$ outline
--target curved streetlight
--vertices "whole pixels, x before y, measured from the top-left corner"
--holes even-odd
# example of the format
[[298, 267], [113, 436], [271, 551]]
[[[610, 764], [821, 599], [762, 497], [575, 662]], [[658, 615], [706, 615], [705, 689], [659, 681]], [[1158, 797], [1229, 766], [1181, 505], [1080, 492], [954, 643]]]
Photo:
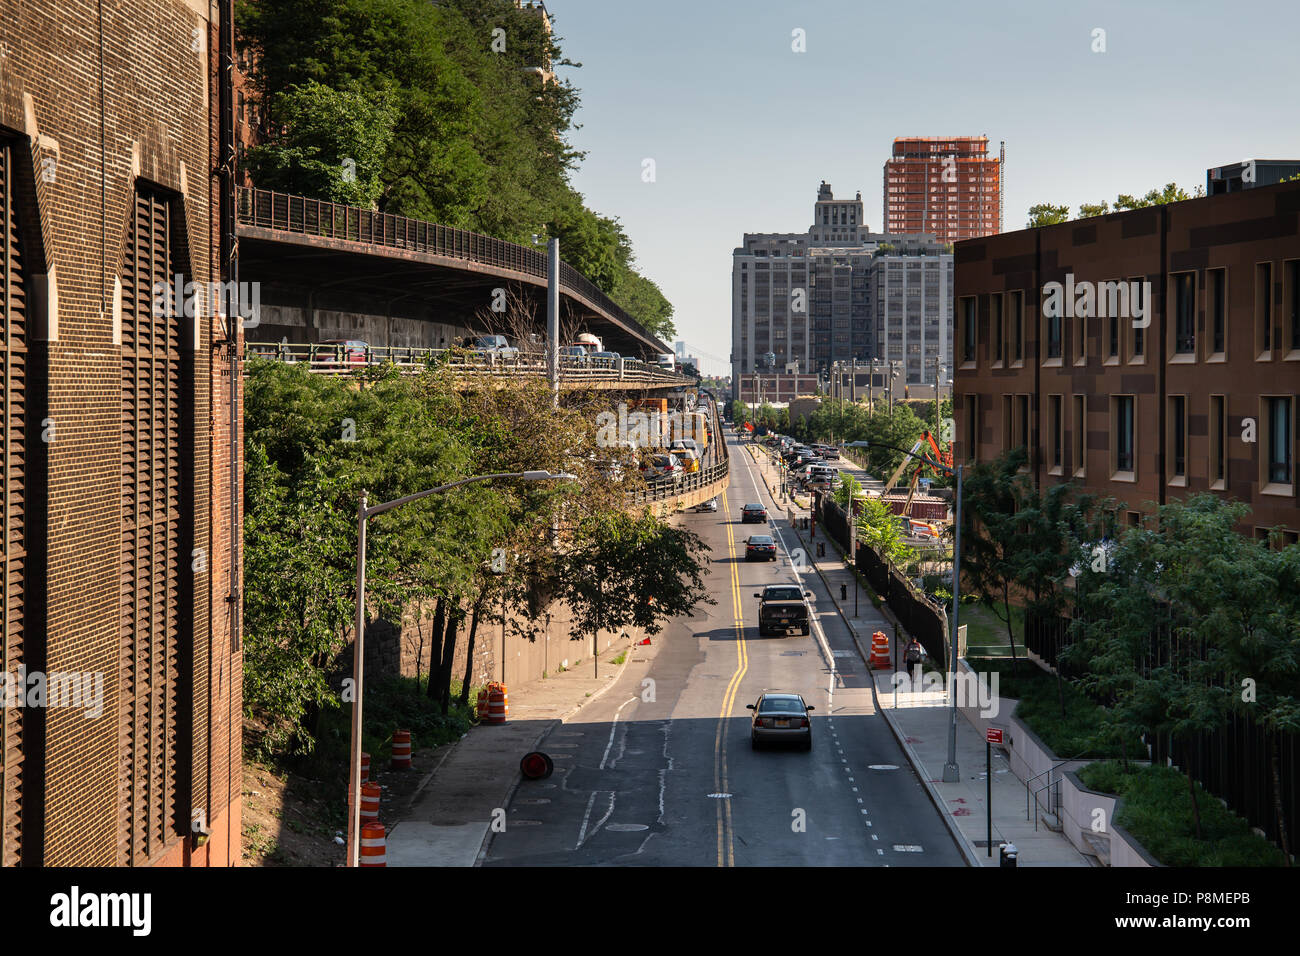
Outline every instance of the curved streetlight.
[[541, 469], [521, 472], [486, 474], [465, 478], [373, 506], [367, 506], [368, 494], [364, 489], [361, 493], [358, 506], [357, 587], [353, 672], [353, 704], [351, 730], [349, 785], [350, 801], [348, 821], [348, 866], [359, 867], [361, 787], [360, 775], [365, 597], [365, 558], [367, 523], [369, 518], [408, 503], [467, 484], [499, 479], [519, 479], [527, 481], [557, 480], [576, 481], [578, 476], [565, 472], [553, 473]]
[[[955, 528], [952, 618], [950, 628], [950, 636], [948, 696], [950, 703], [950, 721], [948, 735], [948, 756], [943, 772], [943, 782], [957, 782], [960, 778], [956, 755], [956, 698], [955, 687], [960, 587], [960, 567], [963, 479], [963, 467], [960, 463], [951, 467], [922, 454], [880, 442], [859, 440], [848, 443], [847, 447], [869, 448], [873, 446], [888, 449], [919, 460], [955, 478], [956, 483], [955, 502]], [[850, 508], [850, 528], [854, 530], [857, 526]], [[856, 551], [852, 556], [856, 566]]]

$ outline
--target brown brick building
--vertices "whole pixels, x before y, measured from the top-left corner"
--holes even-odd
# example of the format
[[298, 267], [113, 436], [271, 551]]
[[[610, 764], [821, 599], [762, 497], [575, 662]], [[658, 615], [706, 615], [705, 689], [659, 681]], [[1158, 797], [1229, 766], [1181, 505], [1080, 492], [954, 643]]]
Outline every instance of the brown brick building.
[[1011, 446], [1030, 448], [1030, 470], [1039, 484], [1077, 479], [1084, 488], [1125, 501], [1131, 523], [1157, 503], [1199, 492], [1212, 492], [1250, 504], [1249, 533], [1281, 524], [1292, 543], [1300, 530], [1300, 483], [1296, 477], [1297, 405], [1300, 401], [1300, 181], [961, 242], [955, 246], [955, 435], [957, 460], [988, 460]]
[[901, 137], [894, 140], [891, 158], [884, 165], [884, 231], [891, 234], [932, 233], [942, 242], [951, 242], [996, 234], [1001, 230], [1002, 158], [988, 156], [988, 136], [960, 136], [956, 137]]
[[[237, 628], [242, 436], [232, 428], [231, 408], [239, 408], [240, 323], [213, 316], [210, 302], [194, 310], [168, 308], [158, 292], [176, 283], [220, 280], [218, 17], [228, 4], [194, 0], [61, 0], [0, 0], [0, 216], [4, 270], [0, 291], [0, 432], [4, 473], [0, 491], [0, 672], [12, 690], [20, 674], [75, 675], [98, 684], [97, 706], [68, 706], [69, 697], [0, 708], [0, 861], [5, 865], [221, 865], [239, 862], [241, 662]], [[190, 837], [195, 823], [211, 832], [207, 841]]]

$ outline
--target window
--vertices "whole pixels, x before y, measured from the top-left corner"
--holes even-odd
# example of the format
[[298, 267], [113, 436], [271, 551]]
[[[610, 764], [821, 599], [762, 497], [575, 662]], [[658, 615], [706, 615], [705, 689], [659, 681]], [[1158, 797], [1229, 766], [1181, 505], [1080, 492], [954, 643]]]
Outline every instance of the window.
[[976, 300], [973, 296], [962, 299], [963, 312], [962, 317], [962, 362], [974, 364], [976, 349]]
[[1087, 318], [1077, 314], [1072, 321], [1072, 342], [1073, 360], [1075, 365], [1086, 365], [1087, 345]]
[[1174, 290], [1174, 354], [1195, 355], [1195, 273], [1184, 273], [1172, 276]]
[[1186, 446], [1187, 432], [1186, 409], [1186, 397], [1181, 395], [1168, 397], [1168, 412], [1169, 424], [1168, 428], [1169, 444], [1167, 451], [1169, 463], [1168, 472], [1172, 483], [1186, 483]]
[[990, 297], [991, 313], [991, 329], [994, 342], [994, 350], [995, 364], [1000, 365], [1005, 361], [1004, 297], [1000, 294], [994, 294]]
[[1211, 335], [1211, 346], [1212, 354], [1222, 356], [1225, 350], [1226, 306], [1226, 269], [1219, 268], [1207, 271], [1209, 299], [1208, 304], [1210, 313], [1209, 320]]
[[[1153, 318], [1150, 288], [1142, 277], [1134, 277], [1129, 280], [1132, 291], [1130, 301], [1131, 305], [1130, 313], [1135, 316], [1140, 312], [1148, 328]], [[1130, 363], [1145, 363], [1145, 327], [1138, 326], [1135, 320], [1130, 323], [1131, 334], [1129, 358]], [[1144, 288], [1147, 293], [1144, 301], [1142, 297]]]
[[1107, 335], [1107, 352], [1108, 360], [1118, 361], [1119, 353], [1120, 334], [1119, 317], [1113, 313], [1108, 316]]
[[1049, 405], [1049, 461], [1052, 474], [1062, 474], [1064, 453], [1063, 442], [1063, 395], [1050, 395], [1048, 399]]
[[1009, 450], [1015, 447], [1015, 434], [1013, 424], [1013, 396], [1004, 394], [1002, 419], [1003, 427], [1003, 451]]
[[1210, 479], [1212, 488], [1224, 488], [1226, 483], [1226, 395], [1211, 395], [1210, 400], [1210, 417], [1209, 426], [1210, 448]]
[[1134, 400], [1133, 396], [1115, 396], [1111, 398], [1112, 414], [1111, 442], [1112, 450], [1112, 468], [1114, 472], [1131, 479], [1135, 470], [1135, 457]]
[[1016, 400], [1016, 419], [1015, 423], [1016, 429], [1015, 443], [1017, 447], [1024, 446], [1029, 452], [1029, 463], [1032, 464], [1033, 454], [1030, 444], [1030, 395], [1017, 395]]
[[1022, 362], [1024, 358], [1024, 324], [1023, 291], [1014, 291], [1012, 295], [1013, 350], [1013, 357], [1015, 362]]
[[1046, 327], [1047, 359], [1062, 359], [1062, 318], [1059, 313], [1045, 318]]
[[1288, 330], [1288, 349], [1292, 352], [1300, 352], [1300, 260], [1290, 260], [1284, 264], [1285, 272], [1284, 302], [1286, 311], [1286, 326]]
[[1272, 333], [1272, 280], [1271, 263], [1257, 263], [1256, 267], [1255, 290], [1256, 342], [1258, 358], [1270, 358]]
[[972, 462], [977, 460], [978, 438], [978, 421], [977, 417], [978, 401], [978, 395], [968, 395], [963, 398], [964, 408], [965, 459]]
[[1075, 394], [1072, 398], [1072, 463], [1074, 467], [1074, 473], [1076, 477], [1083, 476], [1085, 471], [1086, 425], [1086, 405], [1085, 396]]
[[1264, 422], [1267, 432], [1265, 439], [1267, 454], [1264, 479], [1267, 485], [1289, 487], [1271, 489], [1288, 494], [1292, 479], [1292, 399], [1288, 396], [1263, 398], [1264, 410]]

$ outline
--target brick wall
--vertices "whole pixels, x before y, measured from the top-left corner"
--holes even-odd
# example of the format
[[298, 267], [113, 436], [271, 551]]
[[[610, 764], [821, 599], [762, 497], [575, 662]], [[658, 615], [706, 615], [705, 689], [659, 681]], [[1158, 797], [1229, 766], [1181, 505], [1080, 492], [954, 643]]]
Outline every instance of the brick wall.
[[[23, 645], [43, 670], [102, 673], [105, 712], [96, 720], [73, 708], [48, 708], [23, 723], [24, 771], [21, 856], [26, 864], [228, 863], [238, 859], [240, 659], [230, 634], [229, 429], [226, 352], [216, 346], [209, 318], [181, 319], [177, 347], [182, 393], [150, 409], [124, 406], [122, 324], [134, 315], [130, 289], [122, 293], [127, 238], [138, 186], [165, 197], [174, 255], [193, 282], [211, 281], [217, 259], [215, 29], [206, 1], [126, 0], [101, 6], [92, 0], [0, 0], [0, 133], [10, 138], [24, 183], [21, 226], [31, 341], [27, 451], [36, 466], [27, 473], [28, 563], [23, 593], [29, 611]], [[121, 594], [125, 519], [140, 503], [124, 500], [124, 432], [152, 427], [161, 412], [176, 426], [179, 484], [193, 500], [169, 497], [160, 523], [180, 523], [170, 547], [177, 585], [170, 601], [155, 593]], [[119, 766], [129, 743], [128, 689], [123, 682], [123, 607], [153, 606], [175, 629], [174, 659], [140, 672], [132, 690], [138, 706], [154, 707], [150, 734], [175, 753], [176, 789], [161, 810], [142, 807], [136, 785], [119, 779]], [[197, 855], [186, 840], [192, 812], [201, 810], [220, 837]], [[130, 832], [140, 812], [160, 820], [160, 837], [146, 840]], [[52, 440], [37, 447], [46, 417], [53, 426]], [[169, 669], [179, 676], [159, 687]]]

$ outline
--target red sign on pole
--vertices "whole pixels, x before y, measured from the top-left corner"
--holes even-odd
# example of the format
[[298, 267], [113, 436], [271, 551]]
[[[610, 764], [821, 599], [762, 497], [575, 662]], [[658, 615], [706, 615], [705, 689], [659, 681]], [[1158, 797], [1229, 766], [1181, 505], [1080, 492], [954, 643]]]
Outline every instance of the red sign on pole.
[[990, 727], [986, 731], [986, 741], [991, 744], [1003, 744], [1003, 729]]

